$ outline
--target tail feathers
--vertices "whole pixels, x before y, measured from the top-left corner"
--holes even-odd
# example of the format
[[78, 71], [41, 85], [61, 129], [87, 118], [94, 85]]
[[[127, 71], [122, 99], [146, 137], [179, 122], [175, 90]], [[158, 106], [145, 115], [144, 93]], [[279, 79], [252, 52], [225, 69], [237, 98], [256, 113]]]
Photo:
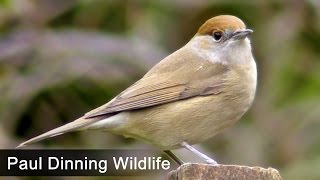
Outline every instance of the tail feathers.
[[78, 130], [86, 126], [95, 122], [99, 119], [88, 119], [80, 118], [76, 120], [64, 125], [49, 131], [40, 135], [30, 139], [22, 143], [18, 146], [15, 148], [20, 148], [24, 146], [29, 145], [36, 142], [40, 141], [44, 139], [50, 138], [56, 136], [69, 132]]

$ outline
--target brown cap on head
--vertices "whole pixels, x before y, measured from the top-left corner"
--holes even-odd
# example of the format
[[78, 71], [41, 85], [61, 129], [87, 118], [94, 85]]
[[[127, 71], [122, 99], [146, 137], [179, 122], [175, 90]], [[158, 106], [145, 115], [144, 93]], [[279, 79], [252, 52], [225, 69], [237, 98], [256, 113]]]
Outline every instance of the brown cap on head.
[[227, 29], [233, 30], [240, 29], [245, 29], [246, 27], [243, 21], [235, 16], [229, 15], [221, 15], [212, 18], [206, 21], [199, 29], [197, 33], [197, 35], [211, 35], [214, 30], [219, 30], [223, 31]]

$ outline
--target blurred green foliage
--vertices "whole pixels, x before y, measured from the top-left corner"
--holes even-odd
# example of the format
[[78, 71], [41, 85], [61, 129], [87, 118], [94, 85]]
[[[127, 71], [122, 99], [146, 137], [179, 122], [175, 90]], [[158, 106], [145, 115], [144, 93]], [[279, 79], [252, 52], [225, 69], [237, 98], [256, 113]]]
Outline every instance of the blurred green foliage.
[[[10, 148], [29, 138], [77, 118], [86, 112], [106, 102], [138, 79], [154, 64], [189, 41], [203, 22], [209, 18], [221, 14], [233, 14], [244, 20], [248, 26], [255, 31], [251, 38], [254, 53], [258, 64], [259, 80], [258, 90], [255, 102], [249, 113], [235, 126], [212, 139], [201, 144], [204, 151], [210, 152], [220, 163], [253, 165], [278, 168], [284, 179], [320, 179], [320, 175], [317, 170], [320, 166], [320, 42], [320, 2], [316, 0], [302, 1], [289, 0], [285, 1], [276, 0], [270, 1], [219, 1], [198, 0], [175, 1], [163, 0], [156, 1], [140, 0], [68, 0], [0, 0], [0, 92], [1, 96], [0, 107], [0, 148]], [[93, 132], [69, 134], [36, 144], [35, 146], [46, 147], [97, 148], [146, 147], [144, 143], [125, 139], [108, 133]], [[184, 159], [187, 155], [183, 152], [177, 151]]]

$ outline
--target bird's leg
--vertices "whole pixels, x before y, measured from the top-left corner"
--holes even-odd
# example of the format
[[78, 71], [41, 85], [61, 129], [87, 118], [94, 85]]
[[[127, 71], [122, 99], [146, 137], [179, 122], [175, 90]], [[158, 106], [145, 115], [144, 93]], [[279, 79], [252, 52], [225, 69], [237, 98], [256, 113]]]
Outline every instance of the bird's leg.
[[190, 145], [185, 142], [182, 142], [181, 145], [185, 148], [193, 153], [202, 159], [209, 164], [216, 165], [218, 165], [218, 163], [214, 160], [204, 154], [200, 152], [196, 149]]
[[165, 153], [173, 160], [178, 164], [181, 165], [185, 163], [174, 154], [170, 151], [168, 150], [164, 150]]

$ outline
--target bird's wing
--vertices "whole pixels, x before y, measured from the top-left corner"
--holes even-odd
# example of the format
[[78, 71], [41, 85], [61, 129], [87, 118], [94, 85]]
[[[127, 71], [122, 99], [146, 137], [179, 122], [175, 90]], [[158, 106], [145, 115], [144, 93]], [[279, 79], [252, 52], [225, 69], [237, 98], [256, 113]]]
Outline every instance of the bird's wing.
[[[223, 77], [220, 73], [219, 75], [210, 77], [202, 79], [198, 81], [197, 80], [186, 82], [176, 82], [168, 78], [164, 81], [159, 81], [160, 77], [152, 78], [142, 79], [124, 91], [108, 103], [85, 114], [83, 118], [91, 118], [112, 113], [149, 107], [163, 104], [179, 100], [197, 96], [202, 96], [214, 94], [217, 94], [223, 91]], [[197, 76], [196, 74], [193, 76]]]
[[185, 84], [181, 84], [170, 82], [160, 82], [162, 83], [157, 83], [146, 85], [141, 87], [131, 88], [125, 91], [115, 98], [109, 103], [89, 112], [85, 114], [85, 118], [89, 118], [107, 114], [115, 112], [130, 110], [143, 108], [175, 101], [181, 98], [181, 94], [185, 91], [187, 87]]

